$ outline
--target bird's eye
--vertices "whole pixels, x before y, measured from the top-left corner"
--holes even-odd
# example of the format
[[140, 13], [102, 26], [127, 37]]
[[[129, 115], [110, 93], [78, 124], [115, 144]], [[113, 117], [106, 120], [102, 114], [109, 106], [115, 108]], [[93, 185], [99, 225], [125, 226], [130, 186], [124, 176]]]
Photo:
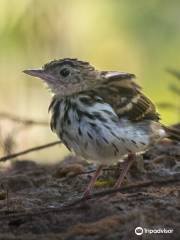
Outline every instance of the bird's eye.
[[60, 70], [60, 74], [64, 77], [67, 77], [70, 73], [70, 71], [66, 68], [62, 68], [64, 69]]

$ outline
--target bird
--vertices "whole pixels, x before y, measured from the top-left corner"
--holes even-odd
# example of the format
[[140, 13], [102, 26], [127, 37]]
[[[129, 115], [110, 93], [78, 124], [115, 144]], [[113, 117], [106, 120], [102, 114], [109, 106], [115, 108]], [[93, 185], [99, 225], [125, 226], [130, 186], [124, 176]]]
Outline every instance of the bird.
[[102, 71], [97, 69], [88, 62], [72, 58], [65, 58], [48, 62], [41, 69], [28, 69], [23, 71], [24, 73], [42, 80], [52, 92], [53, 96], [49, 108], [51, 115], [50, 127], [57, 135], [68, 149], [80, 157], [96, 164], [97, 167], [95, 172], [84, 192], [83, 197], [88, 198], [91, 194], [97, 179], [101, 173], [102, 168], [123, 159], [123, 165], [122, 170], [114, 186], [115, 189], [120, 188], [127, 174], [129, 169], [136, 158], [164, 138], [169, 138], [173, 140], [180, 141], [180, 135], [178, 130], [164, 125], [160, 121], [160, 116], [151, 100], [143, 93], [142, 89], [135, 80], [135, 74], [118, 71]]

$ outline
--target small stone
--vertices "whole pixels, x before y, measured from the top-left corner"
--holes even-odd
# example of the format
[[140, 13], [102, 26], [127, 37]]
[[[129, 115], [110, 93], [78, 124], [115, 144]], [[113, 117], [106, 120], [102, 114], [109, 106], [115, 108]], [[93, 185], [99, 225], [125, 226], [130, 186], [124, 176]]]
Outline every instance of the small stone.
[[62, 166], [58, 168], [54, 174], [54, 177], [58, 178], [69, 177], [73, 177], [80, 174], [84, 172], [84, 167], [80, 164], [69, 164], [71, 165]]

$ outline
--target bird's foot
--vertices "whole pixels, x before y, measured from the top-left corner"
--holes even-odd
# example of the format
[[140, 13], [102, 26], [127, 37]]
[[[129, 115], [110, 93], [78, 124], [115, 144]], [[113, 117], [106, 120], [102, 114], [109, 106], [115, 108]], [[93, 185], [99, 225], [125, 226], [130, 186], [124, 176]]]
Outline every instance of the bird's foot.
[[84, 193], [83, 192], [83, 197], [82, 198], [86, 200], [90, 199], [91, 197], [91, 190], [90, 189], [86, 189]]

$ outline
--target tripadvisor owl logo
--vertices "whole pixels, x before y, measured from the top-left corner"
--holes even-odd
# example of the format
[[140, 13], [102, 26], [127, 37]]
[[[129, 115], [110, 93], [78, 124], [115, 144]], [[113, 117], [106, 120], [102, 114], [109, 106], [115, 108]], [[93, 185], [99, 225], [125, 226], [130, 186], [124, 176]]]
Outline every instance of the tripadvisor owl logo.
[[135, 230], [135, 234], [138, 235], [142, 235], [143, 233], [143, 228], [141, 227], [136, 227]]

